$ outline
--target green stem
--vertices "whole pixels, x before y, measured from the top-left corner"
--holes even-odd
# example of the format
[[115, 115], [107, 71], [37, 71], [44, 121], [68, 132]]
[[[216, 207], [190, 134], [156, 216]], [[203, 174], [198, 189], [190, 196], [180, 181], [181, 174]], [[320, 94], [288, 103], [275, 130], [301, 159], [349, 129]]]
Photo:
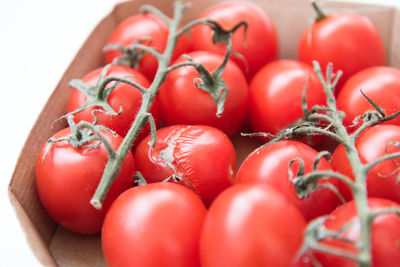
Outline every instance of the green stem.
[[376, 165], [384, 161], [391, 160], [391, 159], [400, 158], [400, 152], [395, 153], [389, 154], [388, 154], [379, 158], [378, 159], [367, 164], [365, 166], [366, 171], [368, 171]]
[[315, 20], [318, 22], [323, 20], [326, 19], [326, 15], [323, 11], [315, 1], [314, 1], [311, 3], [316, 13], [316, 15], [317, 15]]
[[109, 158], [113, 158], [115, 155], [115, 151], [108, 140], [101, 132], [96, 126], [90, 123], [85, 121], [80, 121], [82, 122], [79, 122], [76, 128], [77, 131], [81, 131], [79, 130], [86, 128], [92, 130], [95, 134], [101, 143], [104, 144], [105, 147], [108, 153]]
[[[353, 195], [356, 206], [360, 228], [360, 233], [359, 248], [357, 260], [359, 267], [367, 267], [371, 266], [371, 227], [372, 223], [371, 212], [368, 206], [367, 189], [366, 175], [368, 168], [362, 164], [355, 143], [355, 137], [348, 134], [347, 129], [343, 126], [342, 119], [336, 105], [336, 101], [333, 92], [332, 88], [338, 80], [337, 77], [333, 83], [329, 80], [323, 83], [327, 98], [328, 108], [333, 111], [332, 114], [332, 124], [336, 132], [336, 135], [340, 137], [341, 143], [345, 148], [346, 154], [352, 168], [355, 179], [353, 186]], [[318, 63], [314, 62], [315, 71], [320, 80], [323, 80], [321, 69]], [[328, 67], [328, 72], [332, 70]]]
[[371, 231], [372, 221], [370, 215], [370, 210], [368, 206], [367, 185], [366, 177], [367, 169], [362, 163], [355, 145], [355, 140], [354, 136], [350, 136], [347, 131], [347, 130], [338, 117], [338, 112], [336, 109], [336, 103], [333, 97], [334, 105], [328, 107], [335, 109], [332, 117], [336, 118], [333, 123], [337, 134], [343, 138], [342, 144], [345, 148], [346, 154], [352, 168], [355, 181], [353, 191], [353, 195], [356, 206], [360, 228], [360, 234], [358, 258], [358, 267], [367, 267], [371, 266]]
[[318, 242], [311, 242], [307, 245], [309, 245], [309, 247], [316, 251], [321, 251], [319, 252], [327, 253], [342, 257], [347, 258], [354, 261], [358, 261], [358, 255], [348, 251], [331, 246], [325, 245]]
[[158, 60], [158, 69], [152, 84], [143, 94], [141, 106], [130, 129], [115, 154], [115, 157], [109, 159], [104, 170], [102, 178], [96, 191], [90, 202], [96, 209], [102, 209], [102, 204], [108, 192], [108, 191], [118, 174], [123, 161], [126, 155], [130, 150], [133, 143], [140, 131], [149, 119], [148, 112], [161, 85], [166, 77], [168, 67], [170, 63], [172, 53], [176, 44], [178, 36], [177, 33], [182, 14], [186, 6], [180, 2], [175, 2], [173, 19], [169, 22], [170, 32], [167, 42], [167, 45], [164, 53], [159, 55]]
[[139, 90], [142, 94], [143, 93], [147, 90], [141, 85], [133, 81], [125, 79], [124, 77], [119, 77], [109, 76], [105, 78], [104, 78], [97, 91], [97, 98], [101, 100], [107, 85], [109, 83], [114, 81], [118, 83], [121, 82], [128, 84]]

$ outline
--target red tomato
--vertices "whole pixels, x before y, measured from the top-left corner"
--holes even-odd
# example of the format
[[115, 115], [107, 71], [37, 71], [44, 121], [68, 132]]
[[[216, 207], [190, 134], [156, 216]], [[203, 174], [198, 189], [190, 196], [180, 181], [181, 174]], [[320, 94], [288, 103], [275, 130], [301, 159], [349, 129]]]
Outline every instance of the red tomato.
[[[361, 93], [360, 89], [372, 100], [385, 110], [387, 116], [397, 112], [400, 110], [400, 70], [392, 67], [372, 67], [357, 73], [350, 78], [343, 87], [338, 96], [337, 101], [337, 105], [338, 109], [344, 111], [346, 115], [343, 122], [347, 126], [352, 125], [355, 118], [370, 110], [375, 110], [374, 108]], [[387, 123], [400, 125], [400, 117], [398, 117]], [[349, 128], [350, 132], [355, 128]]]
[[[125, 47], [129, 46], [138, 41], [145, 40], [142, 44], [152, 47], [159, 52], [163, 52], [166, 46], [169, 33], [169, 28], [165, 21], [164, 21], [157, 16], [151, 13], [142, 14], [131, 16], [122, 21], [114, 30], [109, 39], [107, 44], [117, 44]], [[154, 78], [158, 65], [157, 59], [152, 55], [146, 52], [139, 61], [138, 70], [146, 76], [150, 81]], [[181, 54], [186, 53], [189, 49], [189, 43], [186, 36], [182, 35], [178, 40], [173, 53], [171, 61], [177, 59]], [[105, 52], [105, 57], [106, 63], [111, 63], [116, 58], [121, 57], [121, 52], [118, 50], [109, 50]]]
[[[372, 266], [377, 267], [391, 267], [400, 262], [400, 216], [393, 214], [383, 214], [375, 218], [372, 224], [371, 240], [372, 254]], [[355, 242], [359, 241], [360, 233], [360, 226], [357, 217], [355, 202], [353, 201], [338, 208], [330, 214], [324, 225], [329, 230], [334, 231], [338, 231], [345, 227], [346, 229], [341, 236], [349, 239]], [[329, 254], [314, 251], [314, 254], [319, 262], [325, 267], [355, 267], [358, 265], [354, 261]], [[351, 252], [357, 253], [357, 249], [355, 245], [347, 242], [331, 238], [322, 239], [322, 244], [336, 247]], [[388, 200], [373, 198], [368, 201], [370, 209], [375, 210], [392, 207], [400, 208], [398, 204]]]
[[236, 167], [236, 156], [234, 148], [231, 142], [225, 134], [217, 129], [207, 126], [189, 126], [177, 125], [164, 128], [157, 131], [157, 143], [153, 150], [148, 144], [150, 137], [145, 138], [137, 147], [135, 154], [137, 170], [143, 175], [147, 182], [151, 183], [163, 181], [172, 175], [177, 175], [182, 179], [180, 183], [185, 185], [199, 195], [203, 202], [208, 206], [219, 193], [233, 183]]
[[[118, 115], [114, 116], [98, 112], [96, 114], [98, 118], [98, 124], [103, 125], [115, 131], [121, 136], [125, 136], [129, 129], [140, 107], [142, 99], [142, 95], [139, 90], [128, 84], [121, 82], [109, 95], [107, 98], [107, 102], [116, 113], [121, 109], [123, 111]], [[124, 77], [141, 85], [146, 88], [149, 88], [149, 83], [145, 77], [137, 71], [125, 66], [117, 65], [112, 65], [110, 69], [107, 72], [106, 77], [112, 76], [117, 77]], [[86, 102], [86, 96], [82, 92], [75, 88], [72, 88], [67, 105], [67, 112], [71, 112], [83, 106]], [[82, 78], [83, 82], [93, 86], [97, 84], [103, 68], [98, 68], [89, 73]], [[99, 109], [99, 107], [91, 107], [74, 115], [76, 122], [83, 120], [91, 122], [94, 118], [92, 114], [93, 110]], [[159, 107], [156, 99], [150, 110], [155, 120], [159, 121]], [[141, 132], [137, 140], [139, 140], [144, 137], [150, 132], [150, 128], [146, 125], [145, 130]], [[106, 87], [108, 88], [116, 84], [113, 82]]]
[[[213, 126], [221, 130], [230, 135], [236, 132], [242, 124], [247, 114], [248, 102], [248, 86], [245, 78], [242, 72], [235, 63], [229, 60], [223, 73], [222, 77], [228, 88], [228, 92], [224, 106], [224, 110], [221, 116], [217, 118], [217, 105], [209, 93], [196, 87], [193, 80], [200, 77], [195, 68], [191, 66], [182, 67], [174, 70], [168, 74], [165, 81], [161, 87], [159, 93], [159, 97], [162, 113], [162, 119], [167, 125], [184, 124], [201, 124]], [[220, 66], [223, 61], [223, 56], [209, 52], [200, 51], [187, 54], [194, 60], [204, 65], [209, 72], [213, 72]], [[182, 58], [174, 63], [186, 61], [186, 59]]]
[[335, 70], [343, 70], [343, 75], [335, 92], [338, 93], [341, 87], [348, 78], [357, 72], [369, 67], [374, 66], [385, 65], [385, 51], [383, 43], [379, 33], [373, 24], [367, 17], [356, 14], [347, 13], [335, 13], [327, 15], [325, 19], [314, 22], [311, 26], [304, 30], [299, 43], [298, 52], [300, 60], [311, 64], [316, 59], [319, 63], [324, 71], [328, 63], [332, 62]]
[[233, 186], [222, 192], [211, 206], [205, 220], [200, 240], [200, 254], [202, 267], [238, 266], [245, 267], [264, 266], [285, 267], [289, 266], [301, 245], [304, 231], [306, 224], [304, 218], [295, 206], [282, 194], [270, 187], [259, 185], [242, 184]]
[[[241, 68], [246, 75], [249, 81], [259, 69], [267, 63], [276, 59], [278, 55], [278, 39], [276, 30], [273, 23], [265, 12], [260, 7], [253, 3], [244, 1], [229, 1], [227, 2], [219, 3], [207, 9], [200, 15], [199, 19], [206, 18], [211, 18], [220, 24], [224, 30], [230, 30], [238, 24], [243, 21], [247, 22], [248, 26], [246, 35], [243, 28], [238, 29], [232, 36], [232, 50], [240, 54], [244, 57], [246, 64], [244, 64], [242, 58], [234, 55], [231, 57]], [[208, 25], [200, 25], [193, 28], [192, 35], [192, 46], [194, 50], [204, 50], [216, 52], [222, 54], [226, 53], [226, 46], [223, 44], [213, 44], [212, 37], [212, 31]]]
[[116, 266], [167, 267], [193, 267], [200, 266], [199, 251], [199, 238], [201, 229], [206, 213], [206, 208], [200, 200], [194, 193], [183, 186], [171, 183], [156, 183], [134, 187], [120, 195], [113, 204], [106, 216], [102, 230], [102, 247], [107, 264], [111, 267]]
[[[110, 205], [118, 195], [127, 189], [133, 186], [134, 180], [134, 160], [131, 152], [128, 152], [123, 162], [119, 173], [116, 179], [112, 185], [105, 199], [101, 210], [97, 210], [89, 203], [93, 196], [102, 176], [103, 170], [108, 160], [108, 154], [106, 149], [103, 144], [94, 148], [87, 147], [75, 148], [66, 141], [61, 141], [52, 144], [42, 163], [43, 155], [46, 151], [47, 143], [42, 148], [36, 161], [36, 184], [39, 197], [45, 208], [51, 217], [62, 226], [74, 232], [89, 234], [100, 232], [104, 217]], [[116, 151], [122, 141], [122, 137], [113, 135], [106, 131], [102, 132]], [[66, 128], [55, 134], [53, 138], [60, 138], [69, 135], [71, 132], [70, 128]]]
[[[390, 142], [400, 142], [400, 126], [394, 125], [377, 125], [367, 129], [361, 134], [356, 141], [356, 146], [362, 163], [367, 164], [376, 160], [384, 155], [396, 152], [400, 152], [400, 149], [393, 145], [389, 145]], [[389, 199], [393, 201], [400, 202], [400, 185], [397, 181], [398, 175], [399, 159], [392, 160], [388, 160], [377, 165], [370, 170], [367, 175], [367, 184], [368, 196]], [[339, 145], [332, 155], [331, 161], [332, 167], [334, 170], [348, 176], [354, 180], [354, 175], [343, 146]], [[346, 194], [346, 199], [351, 199], [352, 196], [350, 192]]]
[[[340, 203], [339, 199], [331, 189], [322, 189], [316, 190], [307, 198], [300, 199], [297, 194], [288, 173], [290, 161], [300, 157], [303, 161], [305, 174], [311, 172], [318, 152], [306, 144], [292, 140], [283, 140], [255, 151], [246, 158], [239, 169], [236, 177], [235, 184], [248, 183], [266, 184], [273, 187], [287, 196], [299, 209], [307, 220], [313, 219], [319, 216], [327, 214], [337, 207]], [[322, 157], [317, 170], [331, 170], [330, 164]], [[295, 177], [300, 165], [297, 161], [290, 166]], [[329, 182], [337, 188], [340, 188], [338, 181], [330, 179], [327, 181], [320, 181], [319, 184], [325, 183]]]
[[311, 67], [307, 64], [293, 60], [279, 60], [266, 65], [255, 75], [250, 84], [250, 95], [249, 116], [252, 127], [255, 131], [276, 134], [281, 130], [304, 116], [301, 105], [304, 88], [307, 82], [306, 95], [306, 100], [309, 110], [315, 105], [326, 105], [326, 95], [318, 78]]

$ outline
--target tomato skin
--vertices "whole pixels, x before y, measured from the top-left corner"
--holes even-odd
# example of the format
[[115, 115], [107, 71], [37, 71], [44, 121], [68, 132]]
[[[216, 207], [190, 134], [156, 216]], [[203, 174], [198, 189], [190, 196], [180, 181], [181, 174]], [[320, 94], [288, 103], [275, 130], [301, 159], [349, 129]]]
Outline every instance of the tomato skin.
[[[98, 124], [103, 125], [115, 131], [121, 136], [125, 136], [129, 130], [140, 107], [142, 99], [142, 95], [139, 90], [130, 85], [121, 82], [110, 94], [107, 99], [107, 103], [117, 112], [122, 108], [122, 111], [119, 115], [113, 116], [98, 112], [96, 114], [98, 118]], [[117, 77], [125, 77], [125, 78], [138, 83], [147, 89], [150, 86], [148, 80], [140, 73], [128, 67], [120, 65], [112, 65], [108, 71], [106, 77], [112, 76]], [[75, 88], [72, 88], [67, 104], [67, 113], [71, 112], [83, 106], [86, 102], [86, 97], [82, 92]], [[81, 79], [83, 82], [93, 86], [96, 85], [103, 68], [97, 68], [86, 75]], [[94, 110], [99, 109], [98, 107], [91, 107], [74, 115], [75, 120], [77, 123], [82, 120], [92, 122], [94, 118], [91, 112]], [[150, 111], [157, 123], [159, 121], [160, 113], [157, 97], [150, 109]], [[150, 131], [150, 127], [147, 125], [140, 133], [137, 140], [144, 138]], [[109, 87], [115, 84], [114, 83], [110, 83]]]
[[[43, 205], [51, 217], [58, 223], [65, 228], [75, 232], [86, 234], [91, 234], [100, 232], [104, 217], [111, 204], [118, 195], [129, 188], [133, 186], [135, 169], [133, 155], [129, 150], [122, 164], [121, 169], [116, 179], [110, 189], [105, 199], [101, 210], [97, 210], [91, 206], [90, 201], [93, 196], [102, 176], [103, 170], [108, 160], [108, 154], [106, 149], [103, 144], [96, 148], [81, 148], [77, 149], [73, 147], [66, 141], [61, 141], [52, 144], [50, 149], [45, 156], [44, 163], [41, 162], [46, 149], [47, 143], [43, 146], [38, 156], [36, 164], [36, 184], [39, 197]], [[122, 141], [122, 137], [118, 136], [114, 136], [108, 132], [102, 131], [116, 151]], [[57, 132], [53, 137], [58, 138], [71, 134], [70, 127]]]
[[239, 267], [256, 266], [289, 266], [301, 245], [306, 224], [304, 218], [294, 205], [282, 194], [271, 187], [264, 185], [241, 184], [232, 186], [220, 194], [210, 208], [206, 217], [200, 239], [200, 253], [202, 267], [224, 266]]
[[373, 24], [367, 17], [356, 14], [336, 13], [328, 15], [325, 19], [315, 22], [309, 27], [303, 31], [299, 42], [298, 51], [299, 60], [311, 64], [315, 59], [320, 63], [322, 70], [325, 70], [328, 63], [332, 61], [334, 70], [342, 70], [343, 74], [336, 89], [337, 94], [341, 87], [348, 78], [357, 72], [372, 66], [376, 66], [385, 65], [386, 59], [384, 45], [379, 33]]
[[[353, 125], [354, 119], [359, 116], [370, 110], [375, 110], [373, 107], [361, 93], [360, 89], [372, 100], [385, 110], [387, 116], [397, 112], [400, 110], [400, 70], [392, 67], [385, 66], [383, 67], [371, 67], [361, 71], [349, 78], [337, 97], [337, 107], [346, 113], [343, 123], [347, 126]], [[385, 123], [391, 124], [400, 125], [400, 116], [394, 119]], [[353, 131], [356, 128], [348, 128], [349, 131]]]
[[[157, 50], [159, 52], [163, 52], [167, 44], [169, 29], [168, 25], [159, 17], [152, 13], [148, 13], [144, 14], [140, 14], [131, 16], [122, 21], [115, 29], [109, 38], [107, 45], [108, 44], [118, 44], [124, 46], [128, 46], [140, 40], [148, 39], [152, 41], [146, 41], [142, 43]], [[142, 73], [148, 80], [152, 81], [156, 73], [158, 65], [157, 59], [152, 55], [146, 52], [139, 61], [138, 71]], [[171, 60], [174, 60], [184, 53], [188, 52], [190, 49], [190, 45], [186, 35], [182, 35], [178, 40], [173, 53]], [[122, 53], [118, 50], [109, 50], [105, 52], [105, 60], [107, 64], [112, 62], [116, 58], [120, 57]]]
[[203, 201], [208, 206], [221, 191], [232, 185], [236, 169], [236, 156], [234, 148], [231, 142], [225, 134], [219, 130], [212, 127], [197, 125], [192, 126], [182, 125], [176, 125], [163, 128], [157, 131], [157, 142], [154, 150], [149, 146], [150, 136], [144, 139], [137, 147], [135, 154], [135, 158], [137, 169], [144, 177], [148, 183], [161, 182], [174, 174], [182, 178], [180, 183], [193, 190]]
[[[383, 214], [375, 218], [372, 224], [371, 240], [372, 254], [372, 266], [377, 267], [391, 267], [396, 263], [400, 262], [400, 216], [393, 214]], [[357, 218], [357, 214], [355, 202], [351, 201], [340, 207], [331, 213], [324, 224], [328, 230], [337, 231], [346, 225], [349, 226], [342, 236], [354, 241], [358, 241], [360, 228]], [[345, 258], [314, 251], [313, 253], [319, 262], [325, 267], [355, 267], [358, 265], [355, 262]], [[392, 207], [400, 208], [398, 204], [388, 200], [376, 198], [370, 198], [367, 205], [373, 210]], [[347, 242], [330, 239], [323, 239], [322, 244], [329, 245], [349, 251], [357, 253], [355, 245]]]
[[278, 60], [266, 65], [255, 75], [250, 84], [250, 95], [249, 116], [252, 127], [255, 131], [275, 134], [292, 123], [304, 116], [301, 105], [302, 103], [302, 95], [307, 81], [306, 101], [309, 108], [315, 105], [326, 105], [326, 96], [322, 86], [311, 66], [302, 62], [294, 60]]
[[[244, 120], [247, 114], [248, 104], [248, 84], [242, 72], [233, 61], [228, 61], [223, 73], [222, 78], [225, 82], [228, 88], [228, 94], [225, 101], [224, 110], [221, 116], [217, 117], [217, 106], [214, 100], [208, 92], [198, 88], [194, 84], [194, 78], [201, 78], [194, 67], [188, 66], [176, 69], [169, 73], [159, 91], [159, 96], [162, 120], [167, 125], [186, 124], [197, 125], [195, 124], [209, 125], [217, 128], [225, 132], [226, 134], [231, 135], [238, 131]], [[209, 72], [215, 71], [223, 61], [223, 56], [209, 52], [203, 51], [197, 51], [188, 54], [194, 61], [203, 64]], [[187, 59], [181, 58], [173, 64], [185, 61]]]
[[[256, 72], [265, 64], [274, 60], [277, 58], [279, 49], [277, 32], [273, 23], [264, 10], [253, 3], [244, 1], [230, 1], [219, 3], [205, 10], [198, 18], [210, 18], [216, 21], [226, 30], [230, 30], [240, 22], [245, 21], [249, 24], [245, 35], [243, 27], [239, 29], [232, 35], [232, 50], [242, 55], [247, 62], [247, 66], [243, 63], [243, 59], [233, 55], [232, 59], [238, 64], [249, 80], [253, 77]], [[214, 44], [212, 40], [212, 31], [208, 25], [200, 25], [193, 28], [191, 43], [194, 50], [205, 50], [223, 54], [226, 52], [226, 46], [223, 44]]]
[[197, 196], [191, 191], [183, 186], [171, 183], [156, 183], [134, 187], [120, 195], [109, 209], [102, 230], [102, 247], [106, 261], [110, 267], [114, 266], [171, 267], [192, 267], [200, 266], [198, 242], [202, 225], [206, 214], [206, 208]]
[[[288, 197], [297, 207], [308, 221], [322, 215], [328, 214], [340, 204], [339, 198], [329, 189], [322, 189], [316, 190], [307, 198], [300, 199], [297, 194], [288, 174], [289, 166], [289, 162], [294, 159], [299, 158], [303, 160], [305, 173], [311, 173], [314, 161], [318, 152], [309, 146], [301, 142], [292, 140], [283, 140], [255, 151], [250, 154], [244, 161], [239, 169], [235, 179], [235, 184], [249, 183], [256, 184], [266, 184], [273, 187]], [[318, 170], [331, 170], [332, 168], [326, 160], [322, 158], [319, 164]], [[320, 181], [320, 184], [328, 182], [335, 186], [341, 192], [340, 182], [334, 179], [330, 179], [325, 181]], [[300, 165], [297, 161], [291, 166], [294, 175], [296, 175]]]
[[[371, 127], [364, 131], [356, 140], [356, 146], [360, 159], [363, 164], [367, 164], [385, 155], [387, 149], [387, 153], [399, 152], [400, 150], [394, 146], [387, 146], [388, 143], [393, 142], [400, 142], [400, 126], [385, 124]], [[400, 203], [400, 185], [397, 180], [398, 171], [394, 172], [398, 168], [399, 160], [395, 159], [394, 161], [390, 160], [380, 163], [371, 169], [367, 175], [367, 184], [368, 196], [388, 199]], [[351, 166], [346, 155], [343, 145], [339, 145], [332, 155], [331, 162], [333, 170], [348, 176], [354, 181], [354, 177]], [[347, 199], [351, 199], [352, 195], [348, 192]]]

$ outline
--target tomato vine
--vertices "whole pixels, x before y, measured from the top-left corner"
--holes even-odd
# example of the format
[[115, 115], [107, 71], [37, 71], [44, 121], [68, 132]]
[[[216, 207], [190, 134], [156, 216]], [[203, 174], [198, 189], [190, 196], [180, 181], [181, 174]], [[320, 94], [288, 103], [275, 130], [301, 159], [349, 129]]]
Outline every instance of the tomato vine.
[[[304, 121], [291, 128], [286, 129], [283, 134], [276, 137], [271, 141], [267, 145], [275, 142], [284, 138], [289, 138], [298, 134], [324, 134], [333, 138], [345, 147], [347, 158], [349, 159], [355, 178], [354, 182], [348, 177], [337, 172], [329, 171], [319, 171], [314, 168], [313, 172], [305, 175], [301, 170], [297, 173], [293, 183], [300, 197], [308, 196], [309, 192], [317, 189], [317, 181], [320, 179], [327, 179], [331, 177], [338, 179], [347, 184], [352, 190], [357, 210], [358, 218], [360, 225], [360, 239], [355, 245], [359, 249], [358, 254], [337, 248], [333, 246], [323, 245], [319, 241], [325, 238], [332, 238], [340, 239], [340, 235], [345, 229], [333, 233], [325, 228], [323, 224], [327, 217], [321, 217], [315, 220], [308, 225], [307, 232], [304, 242], [304, 249], [309, 248], [315, 251], [319, 251], [347, 258], [358, 262], [358, 266], [363, 267], [371, 266], [371, 229], [373, 220], [380, 214], [389, 213], [394, 213], [400, 215], [400, 209], [395, 207], [378, 210], [373, 210], [368, 207], [367, 181], [366, 177], [369, 170], [374, 166], [385, 160], [390, 160], [396, 158], [400, 158], [400, 152], [391, 153], [368, 164], [363, 164], [358, 153], [355, 143], [357, 138], [363, 131], [372, 126], [399, 116], [400, 111], [390, 116], [386, 117], [380, 108], [371, 99], [367, 98], [375, 109], [363, 115], [363, 124], [353, 133], [349, 134], [343, 123], [344, 114], [336, 108], [336, 102], [333, 91], [341, 75], [339, 71], [333, 81], [332, 64], [329, 64], [326, 71], [326, 77], [323, 77], [319, 62], [313, 61], [314, 69], [322, 84], [327, 97], [327, 107], [314, 107], [309, 110], [303, 103], [304, 113], [308, 115]], [[324, 121], [326, 125], [320, 125], [320, 122], [316, 123], [314, 119]], [[315, 163], [318, 166], [318, 157]], [[319, 111], [325, 111], [321, 114]]]
[[[113, 157], [109, 159], [105, 167], [103, 175], [98, 187], [93, 197], [90, 202], [96, 209], [101, 209], [103, 201], [120, 168], [126, 154], [130, 149], [138, 134], [148, 121], [151, 127], [151, 139], [150, 143], [153, 148], [155, 144], [155, 135], [156, 129], [153, 117], [149, 110], [160, 87], [165, 79], [168, 72], [173, 70], [182, 66], [193, 66], [199, 73], [201, 78], [194, 80], [195, 85], [199, 88], [208, 92], [213, 98], [218, 108], [216, 116], [219, 116], [223, 111], [223, 107], [228, 90], [224, 82], [220, 77], [231, 52], [231, 36], [233, 32], [242, 26], [246, 28], [246, 23], [242, 22], [230, 30], [226, 31], [217, 23], [210, 19], [201, 19], [191, 22], [179, 29], [179, 25], [183, 12], [188, 6], [178, 1], [174, 3], [173, 19], [169, 18], [156, 8], [152, 6], [145, 5], [140, 9], [144, 12], [151, 12], [157, 15], [165, 21], [169, 27], [169, 33], [166, 48], [162, 54], [153, 48], [144, 45], [137, 41], [128, 48], [131, 55], [135, 51], [145, 52], [155, 56], [158, 61], [158, 66], [156, 74], [153, 81], [147, 91], [133, 83], [129, 83], [141, 91], [142, 95], [142, 103], [133, 123], [120, 146], [115, 152]], [[214, 30], [213, 41], [216, 43], [224, 42], [227, 46], [227, 50], [225, 55], [225, 59], [219, 68], [211, 74], [198, 63], [186, 57], [187, 61], [182, 63], [170, 66], [171, 56], [179, 36], [199, 24], [204, 24], [208, 25]], [[120, 82], [125, 82], [124, 79], [109, 78], [110, 80]]]

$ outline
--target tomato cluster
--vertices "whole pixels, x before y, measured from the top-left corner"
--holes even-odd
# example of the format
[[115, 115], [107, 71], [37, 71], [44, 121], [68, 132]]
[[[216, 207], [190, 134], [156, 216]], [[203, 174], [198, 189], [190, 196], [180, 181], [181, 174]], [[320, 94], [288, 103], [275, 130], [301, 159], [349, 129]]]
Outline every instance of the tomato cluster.
[[[319, 61], [324, 70], [332, 63], [335, 70], [343, 70], [343, 75], [334, 93], [347, 134], [356, 133], [371, 116], [390, 117], [400, 110], [400, 70], [385, 65], [385, 49], [378, 32], [368, 18], [355, 14], [337, 13], [326, 15], [315, 5], [319, 18], [303, 32], [298, 44], [298, 59], [278, 59], [279, 45], [277, 30], [265, 11], [255, 4], [245, 1], [220, 3], [205, 10], [191, 29], [185, 29], [179, 35], [166, 67], [160, 62], [167, 53], [173, 19], [154, 13], [136, 14], [122, 21], [112, 33], [104, 50], [105, 66], [94, 70], [80, 79], [72, 81], [66, 112], [70, 126], [51, 137], [38, 156], [36, 167], [36, 180], [38, 195], [49, 214], [60, 225], [74, 232], [89, 234], [101, 232], [103, 253], [109, 266], [312, 266], [319, 263], [323, 266], [355, 266], [356, 261], [341, 254], [358, 252], [356, 244], [360, 236], [353, 188], [337, 177], [325, 177], [312, 184], [314, 190], [294, 186], [298, 181], [297, 174], [328, 173], [338, 172], [354, 182], [354, 173], [347, 155], [349, 148], [318, 135], [311, 137], [284, 135], [310, 116], [306, 111], [315, 106], [320, 118], [329, 113], [326, 89], [312, 66], [313, 61]], [[375, 164], [367, 175], [368, 204], [371, 210], [398, 207], [400, 202], [399, 161], [395, 158]], [[357, 137], [356, 148], [362, 163], [368, 164], [380, 158], [400, 151], [400, 119], [396, 118], [369, 128]], [[371, 252], [374, 266], [387, 266], [400, 260], [400, 217], [394, 214], [377, 215], [372, 224]], [[135, 118], [141, 115], [147, 118], [119, 165], [119, 170], [99, 210], [92, 206], [91, 200], [111, 159], [118, 157], [119, 146], [136, 126]], [[272, 144], [258, 148], [247, 156], [239, 166], [234, 144], [231, 138], [244, 130], [258, 132], [260, 143], [275, 140]], [[340, 239], [321, 237], [321, 246], [330, 246], [344, 253], [332, 253], [303, 246], [308, 230], [317, 221], [327, 230], [340, 232]], [[327, 146], [324, 141], [335, 145], [331, 159], [320, 153], [321, 147]], [[154, 82], [161, 80], [162, 84], [150, 101], [147, 93]], [[313, 123], [330, 131], [329, 122], [321, 120]], [[272, 138], [283, 135], [298, 138], [283, 140]], [[142, 108], [146, 100], [150, 105], [144, 114]]]

